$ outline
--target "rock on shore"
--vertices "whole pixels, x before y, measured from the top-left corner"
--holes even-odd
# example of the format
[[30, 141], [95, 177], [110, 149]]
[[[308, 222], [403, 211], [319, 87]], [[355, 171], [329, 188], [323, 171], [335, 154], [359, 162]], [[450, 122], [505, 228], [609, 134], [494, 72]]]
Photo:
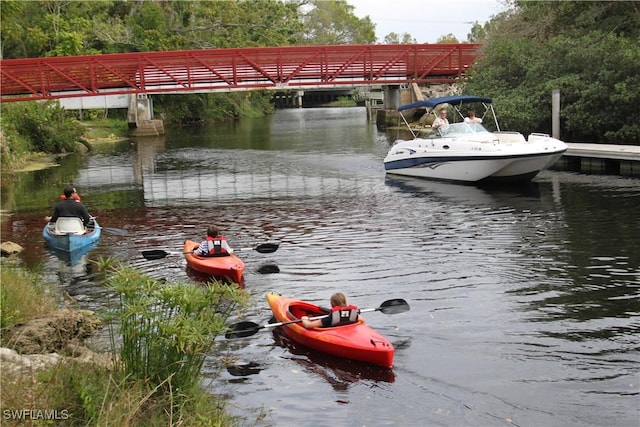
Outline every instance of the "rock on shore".
[[24, 323], [10, 326], [2, 331], [2, 342], [3, 348], [0, 348], [0, 361], [4, 372], [18, 373], [41, 369], [59, 363], [65, 358], [70, 357], [83, 362], [99, 363], [104, 366], [112, 366], [112, 354], [102, 354], [96, 353], [81, 345], [82, 340], [89, 337], [104, 326], [101, 321], [92, 311], [63, 309], [55, 312], [46, 317], [34, 319]]

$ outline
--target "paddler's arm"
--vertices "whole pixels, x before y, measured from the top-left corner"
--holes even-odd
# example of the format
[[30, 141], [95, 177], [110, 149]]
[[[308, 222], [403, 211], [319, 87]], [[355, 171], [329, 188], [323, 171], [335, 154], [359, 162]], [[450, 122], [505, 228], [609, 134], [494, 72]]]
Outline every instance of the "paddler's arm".
[[308, 316], [303, 316], [301, 317], [302, 323], [302, 325], [307, 329], [319, 328], [323, 326], [322, 321], [322, 319], [310, 320], [309, 320]]
[[206, 244], [206, 241], [202, 242], [198, 245], [199, 246], [193, 248], [190, 252], [194, 255], [203, 257], [204, 256], [208, 253], [208, 248]]

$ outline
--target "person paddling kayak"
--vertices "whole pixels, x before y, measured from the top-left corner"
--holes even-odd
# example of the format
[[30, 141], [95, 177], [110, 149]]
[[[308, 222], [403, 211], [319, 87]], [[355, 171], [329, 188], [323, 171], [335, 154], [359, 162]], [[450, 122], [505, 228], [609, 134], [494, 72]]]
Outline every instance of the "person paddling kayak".
[[323, 327], [323, 328], [353, 323], [357, 322], [360, 317], [358, 307], [353, 305], [348, 304], [346, 296], [342, 293], [338, 292], [333, 294], [330, 299], [330, 302], [332, 307], [329, 315], [320, 319], [310, 320], [308, 316], [302, 316], [301, 318], [303, 326], [308, 329]]
[[205, 257], [211, 257], [228, 256], [233, 254], [233, 250], [228, 243], [227, 238], [220, 234], [218, 227], [214, 225], [210, 225], [207, 229], [207, 235], [204, 241], [201, 242], [199, 247], [193, 251], [195, 255]]
[[54, 208], [53, 216], [46, 216], [44, 220], [54, 225], [59, 217], [77, 217], [81, 219], [85, 228], [92, 222], [92, 218], [84, 204], [80, 202], [78, 194], [74, 186], [66, 186], [63, 191], [64, 199], [59, 201]]

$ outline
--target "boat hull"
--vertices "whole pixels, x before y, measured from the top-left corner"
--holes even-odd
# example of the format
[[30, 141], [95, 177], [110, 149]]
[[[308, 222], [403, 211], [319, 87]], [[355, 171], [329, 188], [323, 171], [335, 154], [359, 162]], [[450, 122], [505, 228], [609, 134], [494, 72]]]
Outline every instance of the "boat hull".
[[521, 142], [499, 142], [498, 138], [494, 141], [472, 142], [447, 138], [431, 140], [419, 138], [407, 141], [399, 141], [392, 147], [384, 160], [385, 173], [437, 180], [469, 183], [491, 181], [525, 181], [533, 179], [539, 172], [548, 168], [560, 158], [567, 148], [564, 142], [542, 135], [531, 135], [526, 142], [523, 137]]
[[224, 256], [220, 257], [201, 257], [190, 253], [199, 246], [199, 242], [186, 240], [184, 244], [184, 248], [185, 258], [188, 266], [195, 271], [221, 279], [226, 279], [234, 283], [243, 284], [244, 280], [244, 275], [245, 265], [243, 261], [235, 255]]
[[[387, 174], [392, 174], [437, 180], [463, 182], [476, 182], [486, 178], [508, 165], [510, 160], [491, 147], [490, 143], [482, 143], [470, 144], [446, 138], [433, 141], [417, 138], [409, 141], [398, 141], [389, 151], [384, 160], [384, 166]], [[484, 152], [480, 151], [484, 147]]]
[[391, 162], [385, 164], [386, 173], [391, 174], [446, 181], [469, 182], [475, 182], [480, 181], [492, 175], [505, 166], [505, 162], [496, 162], [490, 159], [465, 160], [449, 158], [435, 158], [431, 156], [424, 156], [411, 159], [411, 161], [403, 160]]
[[[368, 326], [362, 319], [356, 323], [328, 328], [305, 329], [300, 322], [283, 325], [283, 332], [292, 341], [314, 350], [342, 358], [359, 361], [382, 367], [389, 368], [393, 367], [394, 348], [391, 342]], [[328, 313], [316, 305], [303, 301], [287, 298], [274, 293], [269, 293], [266, 297], [275, 318], [280, 322], [286, 322], [299, 319], [303, 314], [312, 317]]]
[[94, 221], [94, 227], [84, 234], [79, 235], [70, 233], [64, 234], [56, 234], [52, 225], [47, 224], [43, 229], [42, 235], [48, 247], [57, 251], [68, 252], [68, 253], [77, 251], [93, 244], [99, 240], [101, 233], [101, 228], [98, 223]]
[[[505, 143], [509, 148], [514, 151], [519, 148], [523, 152], [520, 156], [515, 155], [513, 159], [508, 165], [489, 176], [485, 181], [499, 181], [497, 182], [522, 180], [527, 181], [532, 179], [542, 171], [552, 166], [566, 151], [568, 147], [564, 142], [553, 138], [543, 134], [531, 134], [526, 141], [522, 137], [522, 141]], [[500, 133], [496, 133], [501, 138]]]

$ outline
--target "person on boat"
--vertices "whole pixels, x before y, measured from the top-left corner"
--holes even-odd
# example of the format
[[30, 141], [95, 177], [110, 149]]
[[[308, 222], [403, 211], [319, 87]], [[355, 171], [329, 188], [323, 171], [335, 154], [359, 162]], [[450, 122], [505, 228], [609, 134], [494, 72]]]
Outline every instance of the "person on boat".
[[330, 302], [332, 307], [329, 315], [320, 319], [310, 320], [308, 316], [302, 316], [301, 318], [303, 326], [308, 329], [315, 328], [323, 328], [347, 324], [356, 322], [360, 319], [358, 307], [353, 305], [348, 304], [346, 296], [342, 293], [338, 292], [333, 294], [330, 299]]
[[218, 227], [214, 225], [210, 225], [207, 229], [207, 234], [205, 240], [201, 242], [200, 246], [193, 251], [195, 255], [206, 257], [209, 256], [228, 256], [233, 254], [233, 250], [228, 243], [227, 238], [220, 234]]
[[432, 126], [433, 129], [438, 129], [445, 126], [448, 126], [449, 124], [447, 117], [447, 112], [446, 108], [442, 108], [439, 112], [439, 116], [433, 121]]
[[464, 121], [465, 123], [474, 124], [478, 124], [482, 123], [482, 119], [478, 117], [475, 116], [475, 111], [473, 110], [469, 110], [468, 113], [468, 117], [465, 117]]
[[85, 228], [92, 222], [92, 218], [84, 204], [80, 201], [75, 188], [71, 186], [66, 186], [63, 191], [64, 199], [56, 203], [52, 216], [46, 216], [45, 220], [51, 224], [55, 224], [55, 223], [59, 217], [77, 217], [81, 219]]

